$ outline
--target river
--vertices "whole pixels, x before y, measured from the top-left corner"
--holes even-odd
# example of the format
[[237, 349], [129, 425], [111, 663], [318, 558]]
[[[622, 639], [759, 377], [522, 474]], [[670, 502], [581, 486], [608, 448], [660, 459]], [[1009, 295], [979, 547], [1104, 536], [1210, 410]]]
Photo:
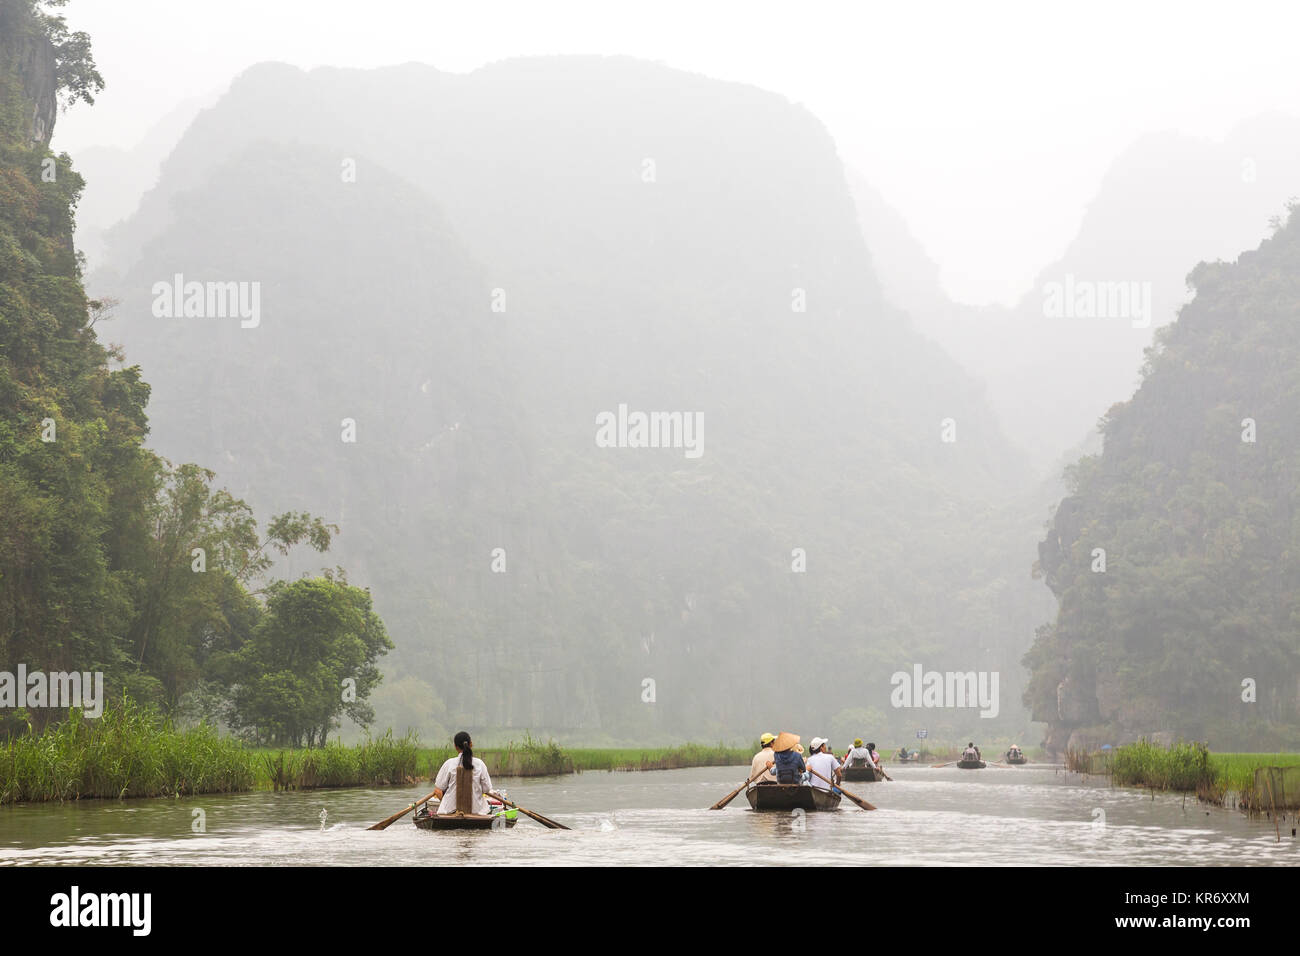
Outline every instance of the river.
[[[364, 828], [427, 792], [432, 786], [238, 795], [0, 807], [0, 865], [32, 864], [295, 865], [338, 864], [497, 864], [628, 865], [651, 864], [1002, 865], [1295, 865], [1300, 863], [1300, 843], [1284, 828], [1280, 844], [1271, 821], [1197, 803], [1196, 799], [1108, 787], [1105, 778], [1069, 775], [1051, 765], [971, 770], [917, 766], [889, 767], [895, 781], [849, 786], [880, 809], [864, 813], [846, 799], [837, 812], [800, 815], [751, 812], [742, 794], [723, 812], [704, 809], [742, 782], [745, 768], [707, 768], [646, 772], [594, 772], [558, 778], [498, 780], [514, 800], [572, 827], [572, 832], [550, 831], [525, 818], [511, 831], [434, 833], [417, 830], [406, 817], [379, 833]], [[202, 810], [205, 832], [194, 833], [195, 809]]]

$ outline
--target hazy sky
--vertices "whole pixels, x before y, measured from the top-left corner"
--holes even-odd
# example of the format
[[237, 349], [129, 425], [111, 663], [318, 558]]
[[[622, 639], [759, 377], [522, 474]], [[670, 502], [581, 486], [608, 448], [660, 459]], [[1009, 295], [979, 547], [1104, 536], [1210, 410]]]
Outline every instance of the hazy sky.
[[108, 87], [93, 109], [79, 105], [61, 119], [55, 146], [73, 152], [87, 145], [132, 145], [177, 102], [224, 87], [235, 74], [260, 61], [368, 67], [420, 60], [456, 73], [521, 54], [626, 54], [769, 89], [805, 105], [828, 125], [846, 161], [859, 167], [901, 213], [942, 268], [951, 295], [966, 302], [1012, 301], [1029, 287], [1036, 272], [1063, 251], [1112, 158], [1144, 131], [1170, 129], [1217, 137], [1243, 118], [1268, 110], [1300, 111], [1295, 49], [1300, 4], [1284, 2], [1050, 2], [805, 3], [775, 2], [516, 0], [507, 2], [399, 0], [370, 4], [339, 0], [74, 0], [66, 11], [71, 27], [89, 32]]

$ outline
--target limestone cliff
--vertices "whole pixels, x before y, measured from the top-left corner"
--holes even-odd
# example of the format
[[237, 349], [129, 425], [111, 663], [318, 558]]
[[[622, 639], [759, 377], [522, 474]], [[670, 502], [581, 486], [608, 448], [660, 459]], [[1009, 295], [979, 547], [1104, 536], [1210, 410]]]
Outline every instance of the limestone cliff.
[[40, 149], [48, 147], [55, 123], [58, 106], [58, 62], [55, 45], [50, 38], [46, 20], [36, 12], [30, 0], [0, 0], [0, 87], [0, 97], [3, 101], [3, 132], [7, 143], [21, 142]]

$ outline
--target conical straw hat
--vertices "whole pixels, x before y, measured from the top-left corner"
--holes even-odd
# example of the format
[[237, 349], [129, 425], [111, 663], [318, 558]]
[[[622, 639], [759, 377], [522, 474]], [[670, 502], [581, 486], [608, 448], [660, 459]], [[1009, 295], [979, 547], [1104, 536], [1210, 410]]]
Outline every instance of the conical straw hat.
[[800, 741], [800, 736], [787, 732], [781, 732], [777, 737], [771, 748], [777, 752], [783, 752], [793, 749]]

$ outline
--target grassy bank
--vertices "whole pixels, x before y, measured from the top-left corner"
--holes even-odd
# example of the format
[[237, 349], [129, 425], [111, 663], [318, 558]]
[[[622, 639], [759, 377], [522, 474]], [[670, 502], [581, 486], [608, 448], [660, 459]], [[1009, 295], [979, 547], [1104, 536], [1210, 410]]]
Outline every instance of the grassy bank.
[[97, 719], [86, 719], [75, 709], [68, 719], [38, 735], [29, 734], [10, 739], [0, 751], [0, 803], [73, 800], [85, 798], [151, 797], [233, 792], [251, 789], [256, 776], [254, 756], [236, 741], [221, 738], [210, 726], [180, 731], [150, 712], [129, 703], [107, 710]]
[[[503, 747], [484, 747], [475, 750], [475, 756], [482, 758], [493, 776], [549, 776], [590, 771], [631, 771], [677, 769], [708, 766], [747, 766], [757, 748], [739, 748], [716, 745], [685, 744], [674, 748], [587, 748], [563, 749], [553, 741], [542, 742], [528, 737], [521, 743], [512, 742]], [[431, 748], [420, 751], [421, 757], [427, 761], [427, 773], [430, 778], [444, 761], [456, 755], [453, 748]]]
[[1208, 802], [1223, 805], [1231, 794], [1235, 794], [1239, 806], [1250, 811], [1266, 807], [1266, 798], [1254, 792], [1255, 771], [1260, 768], [1300, 766], [1300, 753], [1212, 753], [1201, 743], [1180, 743], [1168, 748], [1141, 741], [1103, 752], [1066, 751], [1066, 769], [1083, 773], [1110, 774], [1113, 784], [1161, 791], [1192, 792]]
[[[441, 764], [456, 753], [452, 748], [422, 748], [414, 734], [396, 739], [391, 732], [351, 747], [335, 743], [316, 749], [257, 748], [221, 735], [212, 727], [180, 729], [151, 711], [128, 702], [106, 709], [102, 717], [91, 721], [74, 711], [68, 719], [38, 734], [19, 735], [0, 745], [0, 804], [97, 798], [156, 797], [266, 790], [303, 790], [365, 786], [404, 785], [431, 778]], [[549, 776], [589, 771], [639, 771], [711, 766], [747, 766], [758, 745], [735, 747], [687, 743], [673, 748], [610, 748], [564, 749], [552, 740], [543, 742], [528, 736], [523, 741], [477, 751], [494, 776]]]
[[402, 738], [394, 738], [390, 729], [381, 737], [351, 746], [334, 743], [320, 748], [301, 750], [257, 750], [257, 787], [282, 791], [365, 786], [404, 785], [420, 779], [422, 763], [418, 739], [412, 733]]
[[290, 790], [413, 783], [421, 777], [418, 741], [412, 735], [396, 739], [390, 734], [350, 747], [334, 744], [311, 750], [256, 749], [220, 734], [210, 726], [180, 729], [151, 711], [128, 702], [106, 708], [100, 719], [87, 719], [74, 709], [67, 719], [38, 734], [18, 735], [0, 745], [0, 804], [103, 798], [156, 797], [269, 790]]

